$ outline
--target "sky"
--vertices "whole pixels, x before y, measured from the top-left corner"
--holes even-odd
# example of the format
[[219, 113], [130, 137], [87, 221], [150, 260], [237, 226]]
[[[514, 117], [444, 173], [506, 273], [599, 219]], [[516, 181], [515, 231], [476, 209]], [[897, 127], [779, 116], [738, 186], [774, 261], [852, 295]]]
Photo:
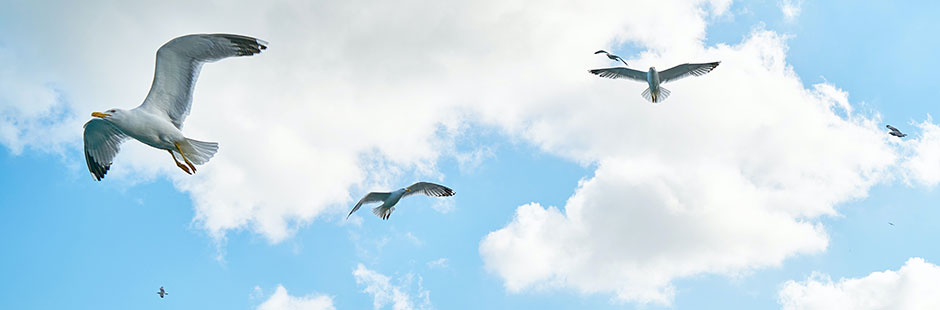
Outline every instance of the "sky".
[[[940, 90], [934, 77], [940, 43], [922, 37], [937, 26], [935, 2], [665, 0], [661, 1], [378, 1], [158, 2], [72, 2], [0, 0], [0, 217], [0, 309], [127, 309], [207, 308], [217, 309], [940, 309], [940, 228], [932, 222], [940, 216], [940, 126], [930, 115], [940, 115]], [[205, 64], [195, 91], [193, 108], [183, 131], [189, 138], [220, 143], [220, 151], [192, 177], [182, 172], [161, 151], [127, 141], [103, 182], [90, 178], [82, 156], [82, 126], [91, 112], [138, 106], [151, 85], [155, 49], [178, 35], [223, 32], [254, 36], [270, 42], [264, 54]], [[693, 62], [722, 61], [712, 73], [665, 84], [673, 95], [657, 105], [642, 99], [642, 83], [597, 78], [586, 70], [617, 65], [594, 52], [600, 48], [619, 54], [636, 70]], [[361, 211], [345, 219], [350, 208], [367, 192], [395, 190], [418, 181], [441, 182], [457, 191], [452, 198], [409, 197], [401, 202], [387, 222]], [[886, 123], [909, 134], [903, 140], [887, 135]], [[171, 294], [162, 299], [155, 293], [162, 285]]]

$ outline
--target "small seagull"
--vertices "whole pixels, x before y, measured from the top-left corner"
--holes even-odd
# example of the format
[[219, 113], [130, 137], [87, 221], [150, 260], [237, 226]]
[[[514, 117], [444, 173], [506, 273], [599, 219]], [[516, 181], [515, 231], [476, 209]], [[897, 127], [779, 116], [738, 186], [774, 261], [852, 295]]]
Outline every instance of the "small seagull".
[[602, 77], [614, 79], [621, 78], [644, 82], [648, 83], [649, 87], [641, 95], [650, 102], [657, 103], [663, 101], [670, 95], [670, 91], [660, 86], [660, 84], [678, 80], [688, 76], [701, 76], [711, 71], [721, 63], [719, 62], [712, 62], [710, 63], [683, 64], [671, 68], [661, 72], [657, 71], [654, 67], [650, 67], [649, 72], [644, 72], [623, 67], [606, 68], [589, 70], [590, 73]]
[[896, 137], [902, 138], [906, 136], [907, 134], [902, 133], [901, 131], [894, 127], [890, 125], [886, 125], [886, 127], [890, 130], [889, 134]]
[[[181, 131], [184, 119], [190, 112], [195, 84], [203, 64], [230, 57], [256, 55], [266, 48], [266, 42], [250, 37], [231, 34], [195, 34], [178, 37], [171, 40], [157, 50], [154, 78], [149, 94], [140, 106], [129, 110], [117, 109], [91, 113], [93, 119], [84, 124], [84, 152], [88, 168], [95, 180], [100, 181], [108, 171], [123, 141], [131, 137], [151, 147], [168, 151], [178, 167], [188, 174], [196, 172], [195, 165], [205, 164], [218, 150], [218, 143], [199, 141], [185, 137]], [[179, 158], [186, 164], [180, 163]]]
[[892, 222], [888, 222], [889, 225], [894, 226], [895, 226]]
[[169, 294], [169, 293], [165, 291], [163, 286], [162, 285], [157, 293], [160, 297], [160, 298], [164, 298], [164, 296]]
[[601, 53], [606, 54], [609, 59], [622, 62], [625, 66], [629, 66], [628, 65], [621, 57], [607, 52], [603, 50], [599, 50], [593, 54], [599, 54]]
[[401, 198], [416, 194], [422, 194], [434, 197], [445, 197], [455, 195], [455, 191], [445, 186], [427, 182], [418, 182], [410, 186], [391, 192], [370, 192], [357, 203], [347, 215], [347, 220], [350, 215], [355, 212], [365, 203], [382, 202], [382, 204], [372, 210], [375, 215], [384, 220], [388, 219], [394, 208]]

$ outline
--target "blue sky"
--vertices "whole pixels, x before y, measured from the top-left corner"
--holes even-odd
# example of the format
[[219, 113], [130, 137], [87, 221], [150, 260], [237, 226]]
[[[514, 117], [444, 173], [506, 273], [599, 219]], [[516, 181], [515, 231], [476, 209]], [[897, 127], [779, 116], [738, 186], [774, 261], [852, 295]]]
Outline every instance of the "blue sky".
[[[639, 96], [642, 86], [585, 77], [562, 82], [601, 90], [584, 104], [577, 89], [554, 85], [559, 95], [526, 85], [510, 91], [541, 93], [530, 107], [514, 110], [504, 90], [452, 89], [456, 96], [407, 92], [432, 77], [381, 81], [384, 75], [362, 82], [389, 93], [347, 95], [363, 90], [343, 83], [356, 80], [354, 73], [373, 64], [397, 74], [396, 63], [408, 67], [408, 52], [426, 47], [461, 64], [462, 47], [500, 65], [500, 43], [512, 47], [519, 38], [496, 39], [488, 52], [459, 42], [439, 47], [418, 38], [402, 49], [354, 51], [345, 48], [370, 40], [370, 27], [398, 28], [398, 24], [359, 25], [351, 30], [322, 31], [313, 37], [329, 40], [348, 35], [343, 47], [313, 42], [313, 49], [272, 32], [290, 24], [273, 17], [285, 8], [265, 8], [263, 22], [276, 26], [253, 28], [253, 23], [225, 28], [244, 13], [223, 10], [207, 21], [187, 21], [192, 29], [177, 25], [158, 28], [159, 16], [136, 20], [116, 19], [113, 25], [135, 26], [114, 38], [104, 55], [133, 54], [111, 66], [67, 65], [73, 61], [102, 61], [79, 49], [74, 60], [48, 50], [60, 37], [101, 37], [78, 28], [50, 36], [51, 25], [35, 26], [65, 12], [44, 13], [46, 3], [0, 3], [25, 16], [0, 13], [0, 53], [0, 66], [35, 69], [20, 82], [0, 76], [0, 89], [27, 89], [16, 83], [36, 81], [37, 89], [54, 89], [57, 101], [33, 118], [16, 118], [30, 113], [23, 96], [0, 96], [0, 125], [20, 126], [22, 137], [44, 139], [52, 148], [0, 140], [0, 230], [6, 238], [0, 239], [0, 309], [253, 308], [267, 302], [280, 284], [293, 296], [330, 296], [336, 309], [393, 308], [365, 290], [375, 283], [353, 276], [359, 266], [389, 278], [391, 286], [407, 294], [415, 309], [780, 309], [780, 291], [787, 281], [810, 281], [814, 272], [839, 278], [864, 278], [873, 272], [900, 269], [912, 256], [940, 262], [939, 229], [931, 220], [940, 216], [935, 186], [902, 172], [907, 156], [879, 169], [887, 176], [845, 182], [862, 189], [860, 195], [848, 189], [832, 205], [838, 214], [792, 215], [787, 220], [819, 226], [828, 242], [822, 249], [802, 244], [780, 252], [783, 257], [749, 259], [740, 265], [709, 264], [682, 275], [664, 273], [675, 294], [665, 303], [618, 296], [619, 287], [588, 288], [574, 271], [520, 280], [521, 289], [509, 289], [515, 277], [500, 266], [501, 258], [522, 255], [508, 250], [492, 257], [482, 249], [492, 232], [510, 232], [522, 206], [531, 203], [564, 211], [582, 186], [624, 152], [590, 145], [589, 138], [560, 139], [566, 126], [601, 126], [623, 112], [658, 119]], [[311, 193], [283, 194], [292, 186], [272, 183], [256, 192], [239, 187], [253, 182], [214, 187], [213, 182], [251, 177], [249, 167], [236, 177], [221, 171], [256, 159], [217, 157], [189, 181], [154, 149], [126, 147], [105, 182], [95, 182], [87, 175], [80, 147], [80, 126], [88, 112], [135, 105], [148, 86], [154, 48], [177, 34], [220, 31], [253, 34], [271, 41], [271, 50], [252, 59], [207, 64], [197, 89], [194, 112], [184, 132], [221, 139], [220, 157], [245, 149], [235, 145], [245, 131], [214, 131], [211, 125], [226, 123], [208, 116], [210, 94], [224, 94], [227, 73], [252, 70], [252, 61], [282, 69], [270, 59], [312, 51], [329, 61], [349, 52], [349, 64], [295, 62], [306, 70], [341, 70], [335, 79], [286, 74], [307, 90], [286, 90], [283, 98], [305, 99], [303, 93], [330, 93], [336, 98], [387, 98], [404, 109], [431, 110], [410, 120], [360, 121], [352, 125], [366, 129], [335, 132], [336, 136], [382, 136], [351, 149], [338, 142], [335, 153], [288, 149], [269, 151], [316, 155], [313, 166], [271, 167], [272, 171], [314, 175], [333, 168], [331, 158], [345, 157], [360, 168], [321, 173], [356, 173], [341, 190], [312, 188]], [[778, 1], [733, 2], [722, 14], [704, 13], [704, 48], [745, 45], [758, 29], [785, 36], [785, 60], [807, 90], [822, 82], [844, 91], [859, 117], [897, 126], [923, 145], [933, 145], [914, 124], [940, 112], [931, 100], [939, 95], [933, 72], [940, 43], [922, 38], [925, 31], [939, 27], [934, 16], [939, 4], [927, 1], [867, 3], [805, 0], [795, 18], [785, 19]], [[425, 196], [402, 201], [388, 222], [363, 212], [345, 222], [345, 212], [365, 191], [394, 189], [418, 180], [438, 181], [455, 189], [458, 195], [444, 203]], [[599, 35], [598, 46], [583, 46], [586, 55], [569, 66], [587, 69], [607, 62], [590, 57], [594, 49], [609, 48], [640, 68], [652, 61], [724, 52], [663, 50], [655, 40], [636, 39], [628, 23], [622, 33]], [[202, 212], [238, 214], [237, 200], [306, 197], [314, 202], [281, 207], [247, 201], [255, 215], [215, 227]], [[553, 123], [570, 106], [605, 107], [612, 117]], [[671, 110], [701, 91], [692, 84], [720, 75], [712, 74], [670, 85], [678, 95], [660, 105]], [[408, 101], [458, 101], [456, 120], [435, 121], [449, 114]], [[429, 127], [438, 130], [404, 146], [386, 146], [387, 140], [411, 137]], [[269, 215], [284, 217], [286, 236], [264, 227]], [[128, 82], [111, 91], [85, 74]], [[450, 72], [452, 63], [429, 59], [428, 72]], [[327, 98], [300, 112], [335, 112]], [[315, 131], [340, 128], [312, 124], [282, 129]], [[90, 21], [87, 29], [110, 29], [107, 19]], [[380, 104], [356, 102], [347, 109], [379, 109]], [[737, 59], [723, 59], [715, 73], [735, 67]], [[918, 146], [885, 144], [906, 155]], [[630, 103], [596, 99], [614, 92]], [[135, 41], [134, 31], [165, 37]], [[735, 117], [741, 111], [725, 111], [705, 118]], [[172, 294], [161, 300], [154, 292], [162, 285]], [[785, 119], [779, 123], [798, 127], [806, 119]], [[544, 119], [515, 116], [536, 110]], [[289, 110], [262, 99], [268, 110]], [[692, 12], [713, 6], [693, 1]], [[103, 92], [109, 96], [96, 103], [87, 100]], [[468, 77], [464, 85], [490, 85]], [[363, 167], [387, 169], [393, 172], [365, 172]], [[310, 14], [327, 21], [314, 4]], [[546, 47], [545, 57], [565, 54]], [[497, 101], [475, 110], [476, 101]], [[540, 132], [543, 122], [560, 128]], [[444, 82], [461, 81], [459, 76], [445, 75]], [[287, 184], [324, 184], [308, 179]], [[443, 15], [464, 13], [436, 7]], [[330, 149], [328, 144], [315, 144], [311, 149]], [[400, 128], [402, 135], [379, 134]], [[79, 11], [79, 22], [93, 14]], [[77, 21], [61, 21], [64, 30]], [[376, 54], [379, 61], [357, 57]], [[126, 61], [134, 66], [119, 74]], [[613, 259], [633, 262], [630, 255]]]

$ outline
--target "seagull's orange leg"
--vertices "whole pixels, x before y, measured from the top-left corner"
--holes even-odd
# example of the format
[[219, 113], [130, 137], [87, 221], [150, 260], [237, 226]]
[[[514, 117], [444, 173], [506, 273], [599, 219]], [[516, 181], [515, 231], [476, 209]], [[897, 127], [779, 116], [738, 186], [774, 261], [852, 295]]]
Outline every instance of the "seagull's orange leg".
[[185, 156], [180, 147], [178, 143], [174, 143], [181, 156], [184, 160], [187, 165], [192, 169], [193, 173], [196, 172], [196, 168], [194, 166]]
[[176, 159], [171, 150], [168, 150], [168, 151], [176, 164], [176, 165], [188, 174], [192, 174], [189, 169], [186, 165], [184, 165], [178, 161]]

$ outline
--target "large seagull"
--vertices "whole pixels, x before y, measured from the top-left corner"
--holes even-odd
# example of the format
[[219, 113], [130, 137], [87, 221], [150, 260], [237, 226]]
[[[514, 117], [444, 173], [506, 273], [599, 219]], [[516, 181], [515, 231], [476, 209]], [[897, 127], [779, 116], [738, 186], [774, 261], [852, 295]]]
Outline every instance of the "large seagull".
[[205, 142], [186, 138], [181, 131], [184, 119], [189, 114], [196, 80], [203, 64], [230, 57], [255, 55], [267, 48], [266, 42], [250, 37], [231, 34], [193, 34], [172, 39], [157, 50], [155, 74], [149, 94], [141, 105], [131, 110], [111, 109], [104, 112], [95, 112], [90, 115], [95, 118], [84, 124], [84, 150], [87, 166], [95, 180], [100, 181], [109, 169], [121, 143], [128, 138], [133, 138], [152, 147], [168, 151], [179, 168], [189, 174], [196, 172], [195, 165], [205, 164], [216, 152], [219, 144], [212, 142]]
[[624, 67], [618, 67], [588, 70], [590, 73], [607, 78], [615, 79], [619, 78], [630, 79], [642, 82], [646, 82], [649, 86], [641, 95], [650, 102], [657, 103], [663, 101], [670, 95], [670, 91], [659, 85], [684, 78], [690, 76], [700, 76], [709, 72], [719, 65], [720, 62], [712, 62], [710, 63], [682, 64], [663, 71], [659, 73], [654, 67], [650, 67], [649, 71], [645, 72], [631, 69]]

